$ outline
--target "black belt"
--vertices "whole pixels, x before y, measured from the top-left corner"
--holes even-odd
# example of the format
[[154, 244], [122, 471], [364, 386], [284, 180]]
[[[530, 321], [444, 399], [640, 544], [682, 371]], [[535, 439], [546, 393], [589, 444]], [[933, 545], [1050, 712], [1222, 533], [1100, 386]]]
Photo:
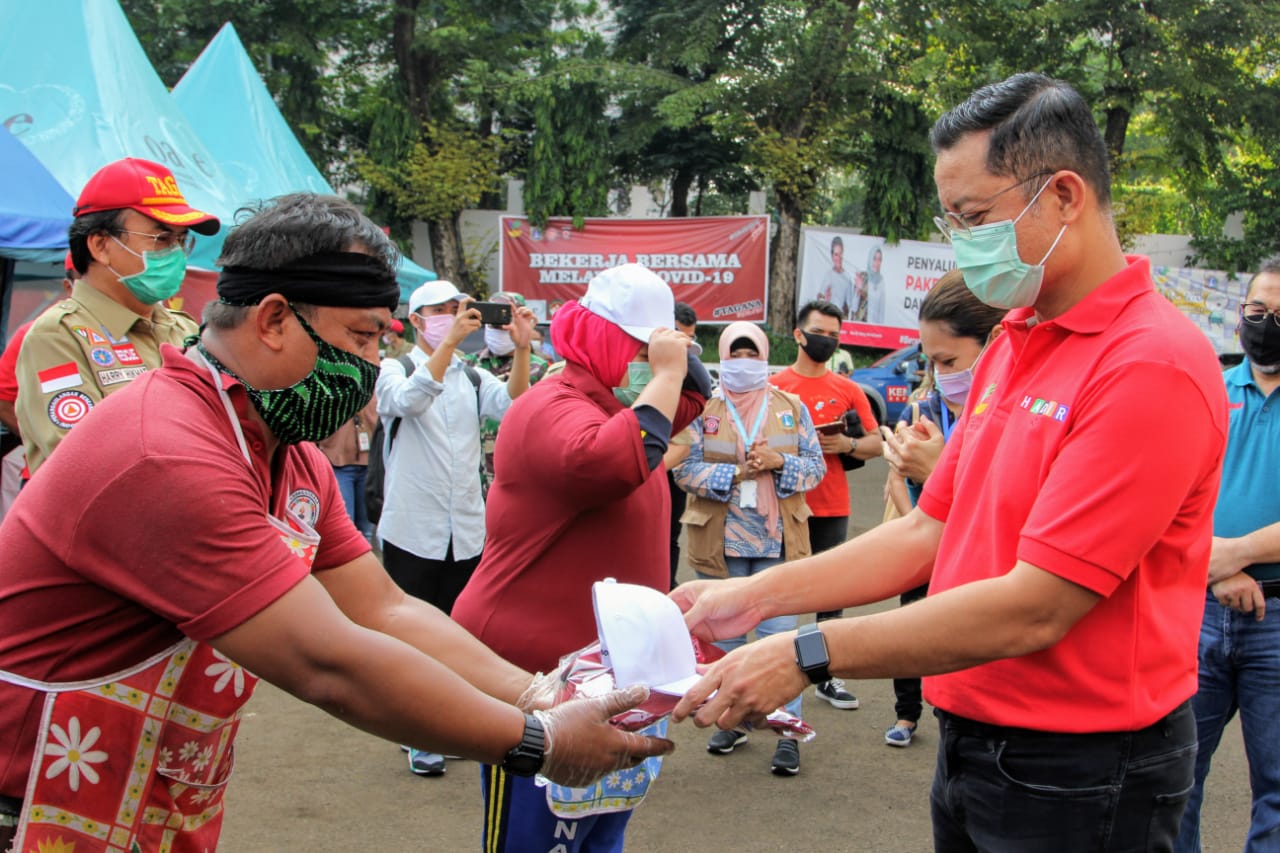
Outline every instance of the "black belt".
[[1257, 581], [1265, 598], [1280, 597], [1280, 578], [1275, 579]]
[[1130, 737], [1140, 746], [1148, 742], [1158, 743], [1164, 740], [1177, 725], [1191, 726], [1193, 719], [1190, 713], [1190, 700], [1186, 700], [1164, 717], [1147, 727], [1133, 732], [1114, 731], [1075, 733], [1066, 733], [1002, 726], [978, 721], [963, 717], [935, 708], [934, 712], [947, 728], [959, 734], [987, 739], [1016, 741], [1021, 740], [1047, 741], [1058, 740], [1073, 740], [1081, 744], [1118, 737]]

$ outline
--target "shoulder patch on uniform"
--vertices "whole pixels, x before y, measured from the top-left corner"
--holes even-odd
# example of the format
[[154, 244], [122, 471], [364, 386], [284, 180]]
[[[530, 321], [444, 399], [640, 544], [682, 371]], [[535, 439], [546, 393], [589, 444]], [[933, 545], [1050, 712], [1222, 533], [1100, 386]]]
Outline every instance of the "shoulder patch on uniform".
[[88, 395], [80, 391], [66, 390], [55, 395], [50, 401], [48, 407], [48, 416], [52, 423], [62, 429], [69, 429], [84, 418], [93, 407], [93, 402]]
[[318, 495], [310, 489], [296, 489], [290, 493], [287, 503], [288, 510], [309, 526], [313, 526], [318, 521], [320, 513], [320, 500]]
[[41, 394], [48, 394], [82, 385], [83, 381], [77, 366], [74, 362], [65, 362], [37, 372], [37, 377], [41, 385]]
[[132, 344], [126, 343], [112, 345], [113, 352], [122, 365], [131, 366], [142, 365], [143, 361]]
[[90, 356], [92, 360], [96, 364], [103, 367], [110, 367], [115, 361], [115, 357], [111, 349], [103, 346], [95, 347], [90, 351]]
[[105, 337], [96, 330], [85, 326], [73, 326], [72, 331], [79, 336], [84, 339], [92, 346], [106, 345], [108, 341]]

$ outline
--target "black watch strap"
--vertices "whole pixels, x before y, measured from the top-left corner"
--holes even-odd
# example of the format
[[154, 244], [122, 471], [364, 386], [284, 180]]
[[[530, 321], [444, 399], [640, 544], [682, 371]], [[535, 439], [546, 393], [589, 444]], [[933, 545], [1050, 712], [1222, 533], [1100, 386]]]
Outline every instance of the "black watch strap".
[[807, 623], [799, 629], [795, 639], [796, 661], [798, 666], [806, 675], [812, 684], [823, 684], [831, 679], [829, 667], [830, 662], [826, 644], [818, 623]]
[[535, 775], [542, 767], [545, 758], [546, 744], [546, 736], [542, 722], [532, 714], [525, 714], [525, 723], [523, 736], [520, 742], [507, 753], [501, 766], [505, 772], [515, 776], [530, 777]]

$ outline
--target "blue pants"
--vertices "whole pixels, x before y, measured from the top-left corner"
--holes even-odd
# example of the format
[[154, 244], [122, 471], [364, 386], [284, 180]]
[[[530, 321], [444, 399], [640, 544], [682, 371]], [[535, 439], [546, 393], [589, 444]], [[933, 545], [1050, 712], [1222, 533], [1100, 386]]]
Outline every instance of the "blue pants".
[[1001, 853], [1136, 853], [1170, 851], [1193, 780], [1196, 743], [1195, 722], [1189, 703], [1184, 703], [1163, 719], [1140, 731], [1068, 734], [991, 726], [936, 710], [940, 725], [938, 757], [931, 802], [935, 853], [973, 853], [992, 850]]
[[334, 466], [334, 472], [347, 513], [357, 528], [367, 539], [373, 536], [373, 525], [368, 521], [365, 505], [365, 488], [367, 465]]
[[552, 813], [547, 804], [545, 788], [536, 785], [534, 778], [511, 776], [495, 766], [481, 764], [481, 787], [484, 804], [484, 822], [482, 834], [482, 853], [620, 853], [623, 849], [625, 828], [632, 814], [629, 810], [576, 819], [560, 818]]
[[[729, 578], [750, 577], [782, 562], [784, 558], [745, 558], [726, 555]], [[757, 625], [755, 629], [757, 636], [761, 638], [797, 629], [798, 619], [796, 615], [786, 615], [767, 619]], [[744, 635], [718, 641], [714, 644], [727, 653], [747, 643], [747, 639]], [[785, 706], [788, 713], [798, 718], [801, 718], [802, 693]], [[704, 579], [714, 579], [707, 575], [698, 572], [698, 577]]]
[[1259, 623], [1252, 614], [1245, 614], [1220, 605], [1210, 592], [1207, 596], [1199, 643], [1199, 688], [1192, 701], [1198, 732], [1199, 749], [1195, 767], [1195, 782], [1182, 822], [1175, 849], [1180, 853], [1200, 851], [1200, 815], [1206, 775], [1225, 726], [1239, 710], [1252, 792], [1251, 822], [1246, 844], [1246, 851], [1280, 850], [1280, 744], [1275, 727], [1280, 715], [1280, 598], [1268, 598], [1265, 618]]

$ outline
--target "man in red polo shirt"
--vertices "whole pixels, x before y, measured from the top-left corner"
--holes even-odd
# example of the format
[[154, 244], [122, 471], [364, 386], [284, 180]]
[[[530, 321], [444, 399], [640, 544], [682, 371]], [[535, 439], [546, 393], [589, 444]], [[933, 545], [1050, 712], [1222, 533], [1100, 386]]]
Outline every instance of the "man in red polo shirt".
[[[766, 711], [832, 673], [860, 678], [923, 675], [925, 697], [937, 708], [941, 733], [932, 804], [936, 851], [1169, 851], [1191, 785], [1196, 735], [1187, 699], [1195, 692], [1197, 639], [1226, 426], [1226, 399], [1216, 358], [1204, 336], [1153, 288], [1147, 259], [1124, 257], [1111, 219], [1107, 151], [1086, 102], [1066, 84], [1038, 74], [1020, 74], [977, 91], [934, 125], [935, 178], [949, 236], [967, 284], [983, 302], [1013, 309], [978, 367], [966, 411], [914, 511], [832, 550], [744, 581], [686, 586], [673, 592], [698, 636], [731, 636], [766, 617], [882, 600], [930, 579], [929, 597], [911, 607], [835, 622], [750, 645], [718, 662], [683, 700], [675, 715], [726, 728]], [[1166, 415], [1152, 418], [1153, 399]]]

